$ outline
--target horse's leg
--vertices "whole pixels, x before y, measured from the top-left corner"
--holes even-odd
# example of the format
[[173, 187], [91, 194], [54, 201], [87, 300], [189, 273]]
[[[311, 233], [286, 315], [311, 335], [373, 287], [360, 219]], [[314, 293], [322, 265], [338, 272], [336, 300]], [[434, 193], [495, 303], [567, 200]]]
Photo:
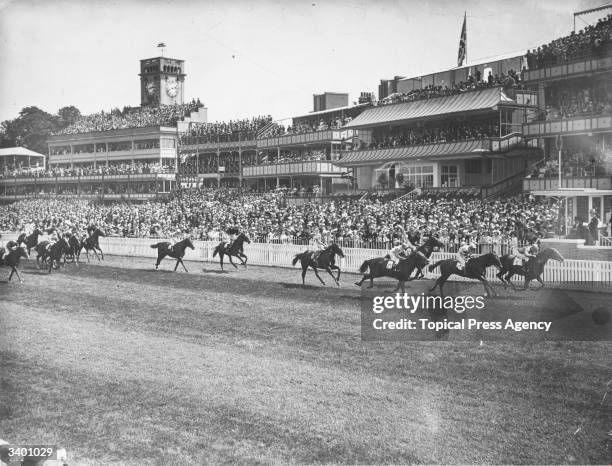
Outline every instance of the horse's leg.
[[185, 266], [183, 262], [182, 258], [179, 258], [179, 260], [185, 271], [186, 272], [188, 273], [188, 271]]
[[338, 272], [336, 279], [336, 281], [339, 281], [340, 279], [341, 271], [340, 267], [336, 265], [332, 265], [331, 267], [330, 265], [330, 269], [337, 270]]
[[507, 288], [507, 284], [504, 279], [503, 276], [506, 272], [504, 268], [501, 268], [496, 275], [500, 281], [501, 281], [504, 286], [504, 288]]
[[[14, 271], [15, 275], [16, 274], [21, 284], [23, 281], [20, 276], [20, 275], [16, 267], [17, 266], [12, 266], [11, 277]], [[9, 280], [10, 282], [10, 278], [9, 276]]]
[[332, 278], [338, 287], [339, 286], [340, 286], [338, 281], [335, 277], [330, 267], [326, 267], [325, 269]]
[[176, 272], [177, 269], [180, 262], [180, 258], [177, 258], [174, 270]]
[[164, 257], [165, 257], [165, 253], [164, 255], [160, 250], [158, 253], [158, 257], [155, 265], [155, 269], [157, 270], [159, 265]]
[[317, 268], [313, 265], [311, 265], [311, 267], [314, 271], [316, 276], [320, 281], [324, 286], [325, 284], [325, 283], [319, 275], [318, 272]]
[[234, 268], [238, 268], [235, 263], [234, 263], [232, 259], [232, 255], [230, 254], [228, 254], [228, 258], [230, 262]]
[[85, 250], [88, 264], [90, 262], [89, 251], [86, 247]]
[[14, 270], [14, 267], [13, 267], [10, 274], [9, 273], [8, 281], [10, 282], [12, 278]]
[[539, 275], [537, 278], [536, 276], [536, 280], [542, 285], [536, 290], [539, 290], [545, 287], [545, 284]]
[[480, 275], [477, 279], [482, 282], [486, 293], [487, 297], [491, 297], [491, 292], [495, 297], [497, 294], [491, 285], [486, 279], [484, 275]]
[[242, 253], [239, 253], [241, 254], [237, 256], [241, 261], [245, 268], [246, 270], [247, 266], [247, 256]]
[[306, 263], [302, 263], [302, 276], [303, 286], [305, 286], [305, 277], [308, 267], [309, 266], [304, 264]]
[[103, 261], [104, 259], [104, 255], [102, 250], [100, 250], [102, 249], [98, 247], [97, 249], [99, 250], [102, 258]]
[[92, 249], [92, 250], [94, 253], [99, 262], [100, 262], [100, 258], [97, 253], [95, 248]]

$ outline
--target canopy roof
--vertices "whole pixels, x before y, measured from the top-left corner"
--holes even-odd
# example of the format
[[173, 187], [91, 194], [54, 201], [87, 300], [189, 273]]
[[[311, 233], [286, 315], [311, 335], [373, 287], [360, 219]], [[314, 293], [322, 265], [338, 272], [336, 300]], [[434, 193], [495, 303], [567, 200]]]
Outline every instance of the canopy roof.
[[21, 156], [40, 157], [44, 158], [45, 156], [42, 154], [35, 152], [23, 147], [13, 147], [11, 148], [0, 148], [0, 157], [13, 156]]
[[439, 116], [447, 116], [460, 113], [489, 111], [496, 110], [499, 104], [516, 104], [513, 100], [506, 96], [501, 86], [499, 87], [485, 88], [454, 95], [387, 105], [381, 105], [367, 109], [349, 123], [342, 128], [344, 129], [359, 128], [386, 125], [416, 119], [429, 118]]
[[476, 140], [453, 143], [443, 143], [395, 148], [368, 150], [360, 150], [347, 152], [342, 159], [334, 163], [343, 166], [360, 166], [380, 163], [390, 161], [400, 161], [412, 159], [434, 158], [439, 157], [459, 155], [472, 155], [476, 158], [490, 151], [483, 149], [483, 141]]

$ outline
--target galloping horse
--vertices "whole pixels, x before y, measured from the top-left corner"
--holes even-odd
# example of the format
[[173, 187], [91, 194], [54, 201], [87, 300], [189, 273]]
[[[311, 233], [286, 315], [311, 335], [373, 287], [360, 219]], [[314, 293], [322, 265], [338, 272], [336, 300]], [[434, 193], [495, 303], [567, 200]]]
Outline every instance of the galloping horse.
[[76, 236], [69, 232], [64, 235], [66, 239], [69, 249], [69, 251], [65, 254], [64, 259], [64, 265], [66, 262], [66, 260], [69, 256], [72, 257], [72, 262], [78, 265], [80, 255], [81, 251], [84, 246], [83, 242], [80, 241]]
[[27, 237], [25, 232], [20, 234], [17, 240], [17, 245], [25, 244], [27, 250], [28, 256], [31, 250], [31, 249], [35, 247], [38, 243], [39, 236], [43, 235], [43, 232], [37, 228], [29, 235]]
[[104, 256], [102, 251], [99, 245], [99, 237], [102, 236], [102, 237], [106, 236], [103, 231], [99, 228], [92, 229], [88, 229], [88, 232], [90, 232], [90, 236], [85, 239], [82, 243], [82, 246], [85, 250], [87, 257], [89, 263], [89, 250], [93, 251], [95, 255], [100, 262], [100, 258], [96, 251], [99, 251], [102, 257], [102, 260], [104, 260]]
[[388, 266], [391, 259], [387, 256], [364, 261], [359, 270], [363, 274], [369, 269], [370, 273], [363, 275], [362, 280], [354, 284], [360, 287], [365, 280], [369, 279], [370, 281], [368, 288], [373, 288], [373, 279], [383, 277], [390, 277], [398, 280], [398, 284], [393, 293], [400, 289], [405, 293], [405, 282], [411, 280], [410, 276], [415, 269], [420, 270], [428, 264], [429, 262], [423, 253], [416, 251], [404, 259], [402, 259], [394, 266], [390, 269]]
[[548, 248], [539, 252], [535, 258], [531, 259], [525, 267], [521, 265], [514, 265], [515, 260], [515, 256], [509, 254], [502, 256], [500, 259], [502, 266], [497, 276], [503, 283], [506, 288], [509, 283], [515, 291], [516, 288], [510, 279], [515, 275], [520, 275], [524, 276], [524, 286], [523, 290], [526, 290], [530, 282], [535, 279], [541, 284], [540, 289], [545, 286], [541, 278], [543, 272], [547, 262], [552, 259], [561, 262], [565, 261], [563, 257], [556, 248]]
[[[303, 285], [305, 285], [305, 276], [308, 268], [311, 267], [314, 271], [316, 276], [324, 286], [325, 283], [318, 274], [317, 268], [325, 269], [334, 280], [338, 287], [341, 273], [340, 267], [335, 264], [335, 256], [336, 254], [341, 257], [345, 257], [342, 249], [335, 243], [333, 243], [324, 250], [315, 252], [308, 250], [300, 254], [296, 254], [291, 264], [295, 266], [300, 260], [302, 268], [302, 277]], [[337, 277], [333, 277], [332, 269], [338, 270]]]
[[[61, 237], [58, 241], [54, 243], [48, 248], [45, 247], [45, 252], [43, 255], [43, 261], [47, 260], [49, 268], [48, 271], [50, 274], [54, 264], [56, 261], [59, 269], [60, 265], [60, 262], [63, 255], [70, 252], [69, 246], [65, 238]], [[40, 243], [37, 247], [37, 249], [40, 244], [44, 243]], [[37, 259], [38, 262], [38, 256]]]
[[156, 270], [164, 257], [168, 256], [177, 259], [174, 271], [178, 270], [177, 269], [180, 262], [186, 272], [188, 272], [183, 262], [182, 258], [184, 257], [186, 248], [195, 249], [193, 244], [190, 238], [186, 238], [181, 241], [176, 243], [172, 246], [170, 242], [162, 242], [151, 245], [150, 247], [158, 250], [158, 254], [157, 261], [155, 266]]
[[[416, 251], [422, 254], [428, 259], [430, 258], [435, 248], [444, 249], [444, 243], [440, 242], [436, 237], [430, 236], [422, 245], [418, 247]], [[417, 263], [417, 272], [414, 279], [418, 279], [424, 277], [423, 270], [422, 271], [423, 266], [419, 266]]]
[[441, 275], [437, 280], [434, 286], [428, 291], [432, 292], [438, 285], [440, 288], [440, 293], [443, 298], [443, 286], [451, 275], [457, 275], [482, 281], [487, 297], [490, 297], [490, 291], [495, 295], [497, 294], [485, 277], [486, 269], [491, 266], [495, 266], [501, 269], [501, 263], [499, 257], [494, 253], [488, 253], [483, 255], [469, 259], [465, 265], [463, 270], [458, 269], [457, 265], [458, 261], [455, 259], [448, 259], [439, 261], [428, 268], [430, 272], [440, 265]]
[[227, 242], [222, 242], [213, 250], [213, 258], [219, 253], [221, 268], [223, 271], [223, 261], [224, 255], [227, 255], [231, 264], [236, 268], [238, 267], [232, 262], [232, 256], [237, 257], [246, 268], [248, 259], [243, 250], [243, 246], [245, 242], [249, 244], [251, 243], [250, 239], [244, 233], [240, 233], [230, 246], [226, 246]]
[[19, 247], [9, 250], [7, 255], [4, 248], [0, 248], [0, 265], [8, 266], [12, 268], [9, 276], [8, 281], [10, 281], [14, 273], [16, 274], [21, 284], [23, 282], [21, 278], [17, 269], [21, 257], [25, 258], [29, 257], [24, 247]]

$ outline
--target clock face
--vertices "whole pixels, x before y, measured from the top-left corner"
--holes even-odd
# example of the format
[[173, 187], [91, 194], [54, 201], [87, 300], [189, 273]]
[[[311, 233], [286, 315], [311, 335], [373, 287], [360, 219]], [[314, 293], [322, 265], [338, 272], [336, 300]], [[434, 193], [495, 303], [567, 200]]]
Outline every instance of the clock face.
[[146, 90], [149, 96], [154, 96], [156, 93], [156, 86], [154, 82], [152, 81], [151, 81], [146, 84]]
[[173, 98], [177, 96], [178, 90], [178, 84], [176, 80], [172, 79], [173, 80], [168, 80], [166, 86], [166, 91], [168, 95], [169, 96]]

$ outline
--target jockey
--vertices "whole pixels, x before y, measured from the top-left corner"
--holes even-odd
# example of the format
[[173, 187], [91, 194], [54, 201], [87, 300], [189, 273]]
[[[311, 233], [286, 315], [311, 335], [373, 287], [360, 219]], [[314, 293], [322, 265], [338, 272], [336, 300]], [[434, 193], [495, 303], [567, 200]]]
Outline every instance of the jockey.
[[408, 241], [404, 242], [396, 241], [395, 243], [396, 245], [391, 250], [388, 256], [392, 260], [392, 265], [388, 266], [388, 268], [398, 264], [401, 259], [405, 259], [416, 249], [413, 244]]
[[531, 260], [536, 257], [539, 251], [539, 247], [536, 240], [529, 246], [524, 247], [516, 248], [515, 252], [515, 256], [521, 259], [523, 267], [528, 266]]
[[239, 234], [239, 229], [234, 226], [230, 226], [226, 231], [226, 232], [229, 236], [229, 240], [228, 248], [232, 246], [233, 243], [237, 238]]
[[463, 242], [460, 247], [457, 253], [456, 258], [458, 262], [457, 267], [459, 270], [463, 270], [467, 262], [471, 256], [477, 249], [476, 244], [472, 242], [468, 244]]

